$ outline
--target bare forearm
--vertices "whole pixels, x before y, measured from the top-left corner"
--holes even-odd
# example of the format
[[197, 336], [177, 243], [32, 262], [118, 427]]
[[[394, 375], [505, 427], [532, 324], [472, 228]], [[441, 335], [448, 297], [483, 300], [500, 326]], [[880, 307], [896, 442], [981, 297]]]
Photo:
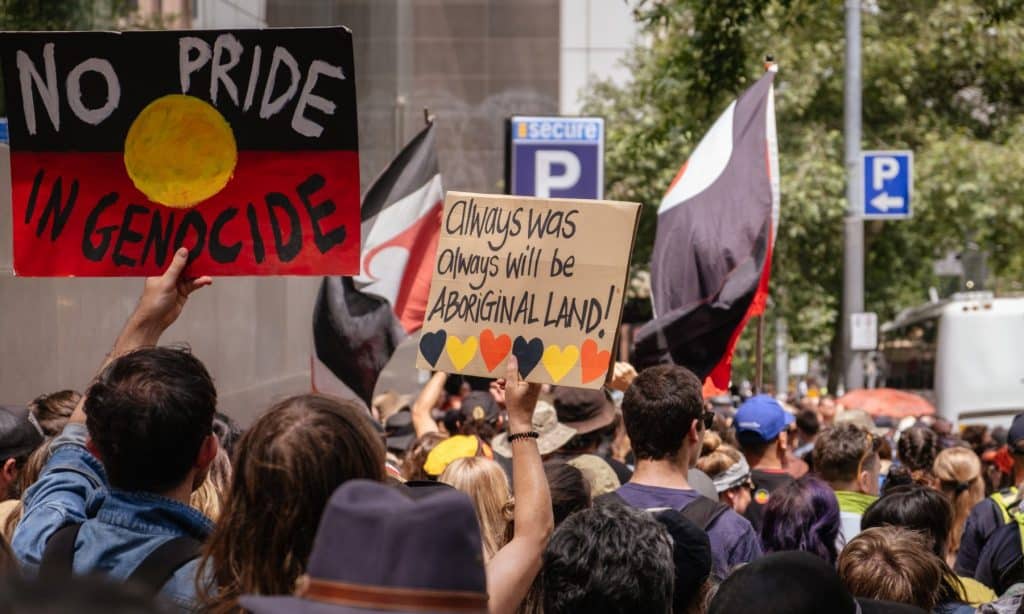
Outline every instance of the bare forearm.
[[415, 433], [418, 438], [427, 433], [439, 431], [431, 415], [432, 409], [437, 406], [438, 402], [442, 395], [447, 378], [447, 374], [439, 371], [434, 373], [422, 390], [413, 405], [412, 412], [412, 419]]
[[[513, 488], [515, 499], [514, 516], [515, 538], [523, 538], [540, 543], [543, 548], [553, 528], [553, 513], [550, 492], [537, 442], [533, 439], [519, 439], [512, 443], [513, 457]], [[524, 427], [510, 424], [510, 432], [515, 433], [529, 431], [531, 426]]]

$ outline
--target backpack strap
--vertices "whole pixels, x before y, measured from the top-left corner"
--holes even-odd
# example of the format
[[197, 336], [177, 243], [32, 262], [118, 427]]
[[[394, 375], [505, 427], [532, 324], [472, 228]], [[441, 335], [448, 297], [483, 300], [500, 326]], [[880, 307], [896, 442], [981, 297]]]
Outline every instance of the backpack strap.
[[169, 579], [182, 567], [200, 555], [201, 542], [188, 536], [179, 536], [163, 543], [151, 552], [133, 571], [127, 578], [127, 582], [135, 584], [145, 590], [149, 596], [156, 596]]
[[70, 523], [59, 528], [48, 540], [45, 546], [39, 568], [39, 576], [44, 577], [64, 577], [72, 575], [75, 542], [82, 523]]
[[712, 500], [703, 496], [699, 496], [680, 510], [681, 514], [694, 523], [706, 532], [711, 525], [721, 515], [730, 508], [721, 502]]

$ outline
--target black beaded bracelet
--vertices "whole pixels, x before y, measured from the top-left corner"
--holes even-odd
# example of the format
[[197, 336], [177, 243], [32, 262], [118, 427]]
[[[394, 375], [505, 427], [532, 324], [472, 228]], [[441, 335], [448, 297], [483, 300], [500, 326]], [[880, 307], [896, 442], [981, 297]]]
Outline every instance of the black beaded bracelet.
[[517, 440], [524, 439], [538, 439], [540, 435], [537, 431], [525, 431], [527, 432], [513, 433], [508, 433], [508, 442], [511, 443]]

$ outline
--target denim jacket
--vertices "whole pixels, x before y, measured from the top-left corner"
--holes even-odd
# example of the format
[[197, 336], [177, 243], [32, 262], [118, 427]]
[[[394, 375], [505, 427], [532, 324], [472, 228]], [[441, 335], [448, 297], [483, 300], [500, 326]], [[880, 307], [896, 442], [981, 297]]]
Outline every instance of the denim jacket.
[[[211, 521], [189, 506], [151, 493], [122, 491], [109, 488], [102, 464], [86, 449], [87, 428], [80, 424], [69, 424], [52, 443], [50, 456], [37, 482], [25, 492], [24, 513], [13, 535], [12, 548], [25, 570], [31, 574], [38, 568], [48, 539], [59, 528], [70, 523], [83, 523], [75, 542], [74, 573], [100, 572], [116, 579], [125, 579], [155, 548], [172, 538], [185, 535], [204, 540], [214, 528]], [[197, 610], [195, 585], [198, 560], [193, 560], [179, 569], [162, 588], [161, 594], [179, 608]]]

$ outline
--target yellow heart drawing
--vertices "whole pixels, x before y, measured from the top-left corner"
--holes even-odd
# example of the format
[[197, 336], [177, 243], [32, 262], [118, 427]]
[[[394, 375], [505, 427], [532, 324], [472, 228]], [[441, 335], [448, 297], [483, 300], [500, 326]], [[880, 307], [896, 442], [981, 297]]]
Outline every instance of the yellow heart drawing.
[[554, 382], [557, 383], [566, 376], [576, 363], [579, 357], [579, 351], [577, 347], [572, 345], [564, 346], [564, 349], [554, 345], [549, 345], [545, 350], [542, 359], [542, 363]]
[[466, 367], [473, 358], [477, 351], [478, 345], [478, 341], [475, 336], [471, 336], [462, 341], [457, 337], [449, 335], [446, 344], [446, 350], [454, 366], [456, 371], [460, 371]]

